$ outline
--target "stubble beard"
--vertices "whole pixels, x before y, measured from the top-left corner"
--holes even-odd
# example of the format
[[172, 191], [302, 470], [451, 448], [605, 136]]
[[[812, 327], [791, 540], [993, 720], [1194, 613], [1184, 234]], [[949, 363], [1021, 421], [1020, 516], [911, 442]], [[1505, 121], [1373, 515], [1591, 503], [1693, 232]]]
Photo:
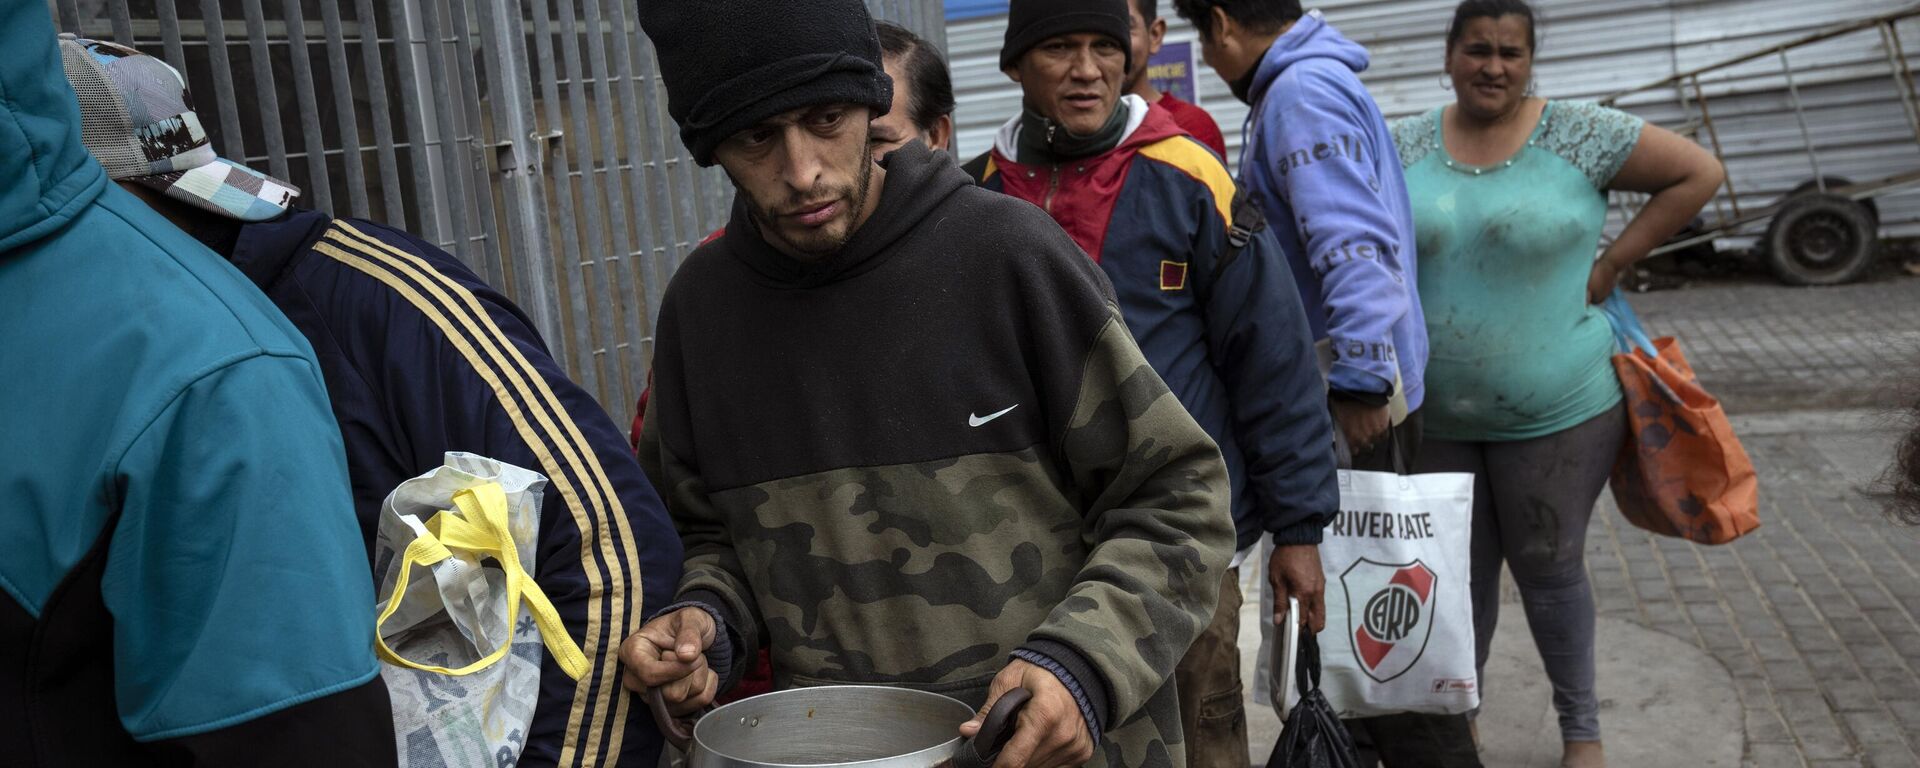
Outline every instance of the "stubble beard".
[[767, 224], [779, 220], [770, 207], [754, 197], [735, 181], [736, 190], [744, 194], [749, 212], [763, 237], [778, 241], [788, 251], [799, 254], [802, 261], [817, 262], [841, 253], [857, 231], [860, 217], [866, 208], [875, 163], [867, 157], [867, 145], [862, 143], [860, 171], [857, 183], [849, 190], [843, 187], [835, 197], [845, 199], [849, 208], [843, 215], [849, 218], [844, 230], [836, 235], [825, 235], [798, 241], [787, 238], [779, 228]]

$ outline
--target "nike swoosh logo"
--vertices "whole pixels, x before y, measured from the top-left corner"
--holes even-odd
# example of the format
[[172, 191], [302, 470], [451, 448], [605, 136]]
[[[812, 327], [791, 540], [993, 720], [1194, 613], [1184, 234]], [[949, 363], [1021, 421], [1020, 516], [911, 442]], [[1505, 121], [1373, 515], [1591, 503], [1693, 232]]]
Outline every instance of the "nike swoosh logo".
[[1018, 407], [1018, 403], [995, 413], [982, 417], [970, 413], [968, 422], [970, 427], [980, 427], [1002, 416]]

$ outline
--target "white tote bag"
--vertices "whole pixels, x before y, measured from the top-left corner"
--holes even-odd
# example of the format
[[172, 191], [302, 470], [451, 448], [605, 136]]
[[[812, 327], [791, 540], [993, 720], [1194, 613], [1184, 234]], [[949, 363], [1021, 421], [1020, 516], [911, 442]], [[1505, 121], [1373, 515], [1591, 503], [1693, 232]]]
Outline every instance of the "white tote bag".
[[586, 671], [586, 660], [533, 578], [540, 505], [547, 479], [538, 473], [476, 455], [448, 452], [443, 466], [399, 485], [383, 503], [375, 547], [376, 647], [391, 700], [401, 767], [513, 766], [521, 753], [537, 699], [543, 650], [551, 652], [560, 668], [576, 679]]
[[[1383, 472], [1340, 470], [1340, 513], [1326, 529], [1319, 551], [1326, 577], [1326, 627], [1318, 637], [1323, 669], [1322, 690], [1343, 719], [1407, 712], [1456, 715], [1479, 705], [1470, 588], [1470, 552], [1473, 475], [1465, 473], [1399, 474]], [[1279, 691], [1285, 691], [1285, 706], [1274, 706], [1283, 716], [1297, 696], [1289, 687], [1268, 691], [1267, 702], [1274, 702]], [[1256, 678], [1272, 682], [1267, 669]], [[1266, 661], [1269, 651], [1264, 646], [1260, 661]]]
[[1326, 529], [1320, 552], [1326, 576], [1327, 628], [1319, 635], [1323, 667], [1322, 689], [1343, 718], [1410, 712], [1456, 715], [1479, 705], [1470, 588], [1470, 553], [1473, 474], [1463, 473], [1400, 474], [1345, 470], [1339, 472], [1340, 514]]

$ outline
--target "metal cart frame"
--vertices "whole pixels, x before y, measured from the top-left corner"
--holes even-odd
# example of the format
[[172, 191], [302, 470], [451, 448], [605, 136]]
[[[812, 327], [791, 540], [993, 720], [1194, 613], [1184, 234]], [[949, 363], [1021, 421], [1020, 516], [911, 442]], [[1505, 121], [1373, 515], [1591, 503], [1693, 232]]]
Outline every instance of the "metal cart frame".
[[[1806, 186], [1777, 200], [1761, 202], [1752, 190], [1744, 193], [1730, 170], [1711, 210], [1713, 215], [1686, 235], [1655, 249], [1650, 255], [1671, 253], [1729, 236], [1756, 234], [1751, 225], [1772, 220], [1762, 246], [1785, 247], [1795, 252], [1768, 261], [1800, 258], [1816, 268], [1824, 258], [1838, 258], [1837, 248], [1856, 247], [1869, 249], [1863, 258], [1871, 260], [1872, 241], [1878, 238], [1878, 217], [1864, 201], [1899, 190], [1920, 186], [1920, 170], [1869, 181], [1833, 186], [1822, 172], [1820, 154], [1807, 121], [1790, 52], [1822, 42], [1875, 29], [1880, 36], [1891, 78], [1917, 146], [1920, 150], [1920, 100], [1898, 28], [1899, 22], [1920, 16], [1920, 4], [1902, 10], [1849, 22], [1605, 96], [1598, 102], [1609, 107], [1628, 97], [1668, 89], [1676, 90], [1689, 121], [1669, 128], [1704, 144], [1725, 165], [1725, 150], [1713, 121], [1710, 102], [1701, 77], [1766, 58], [1778, 57], [1813, 178]], [[1847, 281], [1864, 268], [1815, 270], [1800, 275], [1784, 274], [1776, 262], [1775, 273], [1789, 282], [1812, 284]], [[1856, 206], [1855, 213], [1865, 210], [1869, 224], [1865, 242], [1856, 242], [1860, 220], [1837, 206]], [[1615, 196], [1630, 217], [1644, 202], [1644, 197]], [[1782, 214], [1792, 215], [1793, 221], [1781, 222]]]

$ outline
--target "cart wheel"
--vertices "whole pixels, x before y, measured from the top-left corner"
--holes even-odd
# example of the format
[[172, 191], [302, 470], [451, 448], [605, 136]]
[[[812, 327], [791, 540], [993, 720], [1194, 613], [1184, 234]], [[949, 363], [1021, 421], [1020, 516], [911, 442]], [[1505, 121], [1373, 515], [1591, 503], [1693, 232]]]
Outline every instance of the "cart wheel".
[[[1810, 179], [1793, 188], [1782, 199], [1810, 193], [1819, 193], [1820, 184], [1823, 180], [1827, 188], [1848, 186], [1852, 184], [1852, 180], [1846, 177], [1832, 176], [1824, 176], [1817, 179]], [[1876, 201], [1872, 198], [1866, 198], [1859, 201], [1871, 214], [1877, 228], [1879, 220], [1879, 212]]]
[[1856, 279], [1870, 266], [1878, 250], [1878, 234], [1872, 213], [1861, 203], [1838, 196], [1813, 193], [1796, 196], [1773, 218], [1766, 235], [1768, 265], [1779, 280], [1793, 285], [1836, 285]]

